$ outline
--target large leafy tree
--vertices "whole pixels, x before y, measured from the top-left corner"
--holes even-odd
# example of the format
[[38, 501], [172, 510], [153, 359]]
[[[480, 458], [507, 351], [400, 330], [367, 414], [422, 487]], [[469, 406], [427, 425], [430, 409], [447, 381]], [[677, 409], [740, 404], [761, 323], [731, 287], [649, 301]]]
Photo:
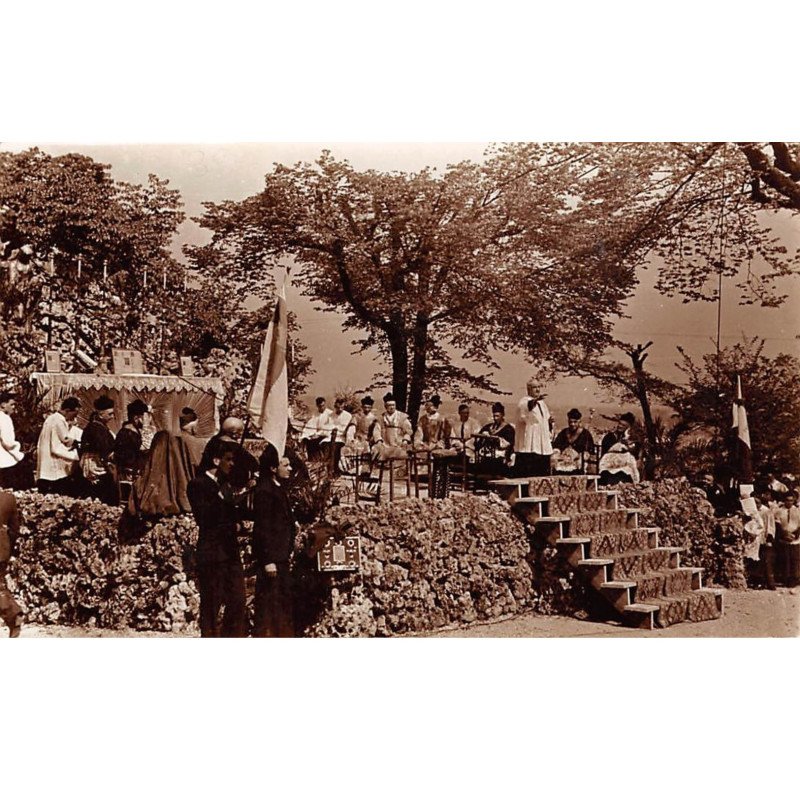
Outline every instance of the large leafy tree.
[[[490, 152], [484, 164], [459, 163], [440, 174], [429, 168], [416, 173], [358, 171], [325, 153], [313, 164], [279, 165], [265, 177], [265, 190], [240, 202], [209, 204], [199, 222], [213, 234], [209, 245], [186, 250], [198, 270], [221, 281], [233, 281], [242, 295], [271, 296], [273, 268], [291, 261], [297, 266], [295, 278], [308, 296], [345, 315], [345, 327], [363, 332], [357, 343], [365, 349], [375, 345], [387, 358], [391, 368], [390, 380], [399, 405], [416, 417], [425, 388], [445, 389], [463, 397], [476, 390], [498, 390], [487, 371], [496, 366], [491, 355], [494, 349], [523, 351], [534, 357], [550, 355], [567, 343], [584, 351], [597, 350], [609, 340], [612, 320], [636, 280], [631, 259], [625, 260], [616, 250], [622, 240], [612, 221], [606, 220], [595, 199], [581, 193], [589, 146], [527, 145], [512, 152], [502, 148]], [[640, 246], [624, 239], [630, 255]]]
[[0, 312], [3, 324], [0, 342], [5, 362], [17, 373], [39, 367], [44, 344], [62, 349], [69, 367], [72, 353], [78, 348], [100, 359], [111, 345], [140, 347], [152, 363], [163, 361], [164, 328], [178, 312], [170, 297], [184, 285], [183, 267], [169, 254], [172, 238], [184, 217], [179, 193], [153, 174], [144, 186], [113, 181], [108, 167], [78, 153], [54, 158], [35, 148], [21, 153], [0, 153], [0, 238], [4, 270], [0, 276]]
[[[800, 252], [790, 249], [779, 232], [798, 211], [793, 194], [798, 176], [796, 148], [785, 143], [714, 143], [610, 143], [594, 146], [587, 154], [581, 192], [593, 201], [595, 212], [602, 216], [605, 224], [614, 226], [614, 254], [633, 269], [646, 268], [658, 270], [656, 288], [666, 295], [681, 297], [684, 302], [718, 300], [723, 286], [737, 293], [742, 303], [775, 306], [787, 299], [781, 292], [783, 279], [796, 277], [800, 269]], [[650, 451], [658, 455], [658, 431], [650, 412], [650, 395], [663, 399], [673, 393], [670, 385], [644, 368], [644, 346], [609, 340], [610, 349], [603, 353], [569, 345], [554, 364], [556, 371], [596, 379], [605, 387], [616, 387], [624, 398], [640, 401]], [[528, 157], [523, 147], [512, 145], [505, 148], [507, 156], [523, 165]], [[596, 225], [596, 246], [605, 247], [607, 231]]]
[[712, 432], [722, 458], [729, 458], [732, 402], [735, 396], [736, 376], [740, 376], [749, 425], [754, 466], [760, 473], [797, 474], [800, 470], [800, 393], [796, 390], [800, 379], [800, 359], [786, 354], [770, 357], [763, 355], [764, 341], [755, 337], [722, 350], [719, 355], [711, 352], [697, 362], [682, 351], [680, 366], [686, 375], [688, 383], [673, 397], [673, 404], [686, 424]]

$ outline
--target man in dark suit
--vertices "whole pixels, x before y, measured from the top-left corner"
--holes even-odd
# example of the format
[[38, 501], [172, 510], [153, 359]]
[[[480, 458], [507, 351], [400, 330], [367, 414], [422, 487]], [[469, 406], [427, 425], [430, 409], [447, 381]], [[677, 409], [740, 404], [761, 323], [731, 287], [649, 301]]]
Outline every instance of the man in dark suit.
[[260, 476], [255, 490], [254, 503], [253, 550], [257, 570], [254, 609], [254, 624], [253, 637], [294, 637], [292, 587], [289, 559], [293, 548], [295, 532], [295, 520], [284, 483], [289, 480], [292, 470], [288, 457], [280, 458], [277, 450], [272, 444], [268, 444], [259, 461]]
[[[188, 484], [187, 493], [199, 530], [196, 559], [200, 605], [200, 628], [202, 637], [242, 637], [246, 635], [246, 608], [244, 574], [237, 538], [238, 511], [229, 478], [234, 468], [236, 450], [235, 443], [220, 441], [213, 455], [211, 468], [199, 474]], [[224, 615], [220, 626], [219, 613], [223, 606]]]
[[6, 575], [8, 563], [20, 529], [20, 518], [15, 497], [10, 492], [0, 491], [0, 616], [9, 628], [9, 638], [17, 638], [20, 634], [23, 616], [21, 609], [11, 594], [6, 582]]

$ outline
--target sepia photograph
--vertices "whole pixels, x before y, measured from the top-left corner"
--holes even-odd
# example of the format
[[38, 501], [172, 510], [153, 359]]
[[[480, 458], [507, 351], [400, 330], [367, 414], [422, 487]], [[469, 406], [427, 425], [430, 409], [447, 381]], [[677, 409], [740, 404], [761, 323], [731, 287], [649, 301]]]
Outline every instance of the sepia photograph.
[[0, 125], [0, 673], [6, 693], [2, 792], [23, 797], [139, 800], [144, 797], [500, 798], [543, 795], [615, 800], [624, 792], [671, 800], [679, 794], [735, 800], [792, 793], [798, 702], [792, 687], [800, 640], [800, 147], [788, 86], [794, 50], [780, 43], [798, 15], [771, 2], [737, 12], [682, 0], [658, 7], [617, 0], [601, 4], [341, 3], [55, 3], [4, 7], [4, 76]]
[[800, 619], [800, 369], [797, 307], [800, 299], [800, 146], [791, 142], [527, 142], [519, 143], [108, 145], [5, 143], [0, 154], [0, 381], [3, 562], [2, 610], [9, 637], [132, 636], [191, 637], [347, 637], [796, 636]]

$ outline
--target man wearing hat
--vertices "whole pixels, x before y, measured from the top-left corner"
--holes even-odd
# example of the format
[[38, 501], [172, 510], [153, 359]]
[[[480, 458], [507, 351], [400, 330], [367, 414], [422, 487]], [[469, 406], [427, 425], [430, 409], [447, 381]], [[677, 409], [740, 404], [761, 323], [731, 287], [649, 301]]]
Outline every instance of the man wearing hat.
[[80, 467], [84, 480], [84, 491], [87, 496], [96, 498], [110, 505], [118, 504], [118, 495], [115, 477], [115, 467], [113, 463], [114, 435], [108, 427], [115, 415], [114, 401], [106, 395], [102, 395], [94, 401], [94, 411], [89, 423], [83, 433], [79, 447]]
[[371, 396], [367, 395], [362, 398], [360, 411], [353, 416], [345, 431], [345, 444], [341, 452], [342, 469], [346, 472], [353, 472], [355, 468], [355, 463], [361, 456], [375, 455], [381, 447], [383, 440], [380, 422], [374, 412], [374, 401]]
[[554, 468], [555, 472], [563, 474], [579, 474], [586, 471], [586, 461], [594, 454], [595, 446], [591, 432], [582, 426], [582, 414], [577, 408], [573, 408], [567, 413], [568, 426], [560, 431], [553, 443], [555, 464]]
[[544, 401], [545, 396], [535, 382], [531, 381], [526, 387], [527, 393], [518, 403], [518, 422], [515, 433], [515, 457], [514, 472], [520, 476], [545, 476], [550, 474], [553, 449], [551, 438], [553, 421], [549, 410]]
[[383, 396], [384, 410], [381, 419], [381, 426], [384, 444], [383, 456], [388, 458], [405, 456], [412, 441], [413, 431], [410, 420], [406, 413], [398, 410], [393, 394], [389, 392]]
[[81, 402], [76, 397], [66, 397], [60, 405], [60, 410], [54, 412], [46, 418], [38, 439], [37, 450], [36, 484], [40, 493], [70, 495], [76, 491], [73, 478], [79, 460], [76, 440], [71, 436], [71, 427], [77, 417]]
[[143, 465], [142, 440], [142, 432], [145, 416], [150, 409], [141, 399], [136, 399], [127, 405], [127, 420], [117, 434], [114, 444], [114, 459], [120, 480], [131, 481], [138, 475]]
[[515, 440], [515, 430], [513, 425], [505, 421], [505, 407], [501, 402], [495, 402], [492, 407], [492, 421], [481, 428], [475, 442], [476, 455], [484, 455], [482, 464], [491, 468], [499, 474], [505, 474]]

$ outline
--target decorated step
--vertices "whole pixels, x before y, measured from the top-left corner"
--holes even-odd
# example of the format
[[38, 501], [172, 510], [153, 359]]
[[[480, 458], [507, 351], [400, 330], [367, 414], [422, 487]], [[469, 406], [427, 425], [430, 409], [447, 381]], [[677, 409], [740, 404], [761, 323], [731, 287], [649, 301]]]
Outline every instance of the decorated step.
[[575, 493], [571, 492], [550, 496], [550, 513], [576, 514], [574, 513], [610, 510], [617, 510], [618, 506], [617, 502], [618, 492], [585, 492]]
[[596, 491], [597, 487], [598, 475], [580, 475], [576, 476], [559, 476], [531, 477], [529, 491], [531, 495], [546, 495], [551, 497], [566, 493], [576, 493]]
[[609, 556], [613, 562], [613, 579], [634, 579], [638, 576], [656, 572], [660, 572], [680, 566], [675, 561], [677, 554], [673, 552], [674, 548], [658, 548], [635, 551]]
[[692, 570], [683, 569], [669, 570], [650, 573], [633, 578], [637, 584], [635, 596], [637, 600], [648, 602], [655, 598], [688, 594], [695, 589], [695, 576]]
[[697, 622], [716, 619], [722, 617], [722, 595], [714, 590], [699, 590], [682, 595], [654, 599], [649, 601], [660, 607], [655, 616], [656, 625], [663, 628], [683, 622]]
[[572, 524], [571, 528], [573, 535], [581, 536], [594, 535], [607, 532], [617, 532], [625, 530], [632, 530], [638, 528], [640, 509], [620, 509], [616, 510], [607, 510], [570, 514]]
[[[531, 523], [536, 519], [550, 516], [549, 511], [549, 498], [542, 496], [527, 496], [514, 500], [512, 504], [516, 512], [521, 515], [526, 522]], [[563, 515], [551, 515], [554, 516], [565, 516]]]
[[554, 545], [558, 540], [571, 537], [570, 524], [570, 518], [562, 516], [543, 516], [537, 517], [535, 516], [529, 520], [525, 520], [533, 527], [533, 536], [540, 540], [545, 540]]
[[591, 555], [597, 557], [609, 557], [630, 551], [640, 551], [658, 547], [658, 528], [635, 528], [616, 532], [602, 533], [590, 536], [592, 541], [591, 548]]
[[648, 630], [653, 630], [656, 626], [655, 616], [661, 610], [658, 605], [640, 602], [630, 604], [623, 609], [623, 622], [626, 626]]

